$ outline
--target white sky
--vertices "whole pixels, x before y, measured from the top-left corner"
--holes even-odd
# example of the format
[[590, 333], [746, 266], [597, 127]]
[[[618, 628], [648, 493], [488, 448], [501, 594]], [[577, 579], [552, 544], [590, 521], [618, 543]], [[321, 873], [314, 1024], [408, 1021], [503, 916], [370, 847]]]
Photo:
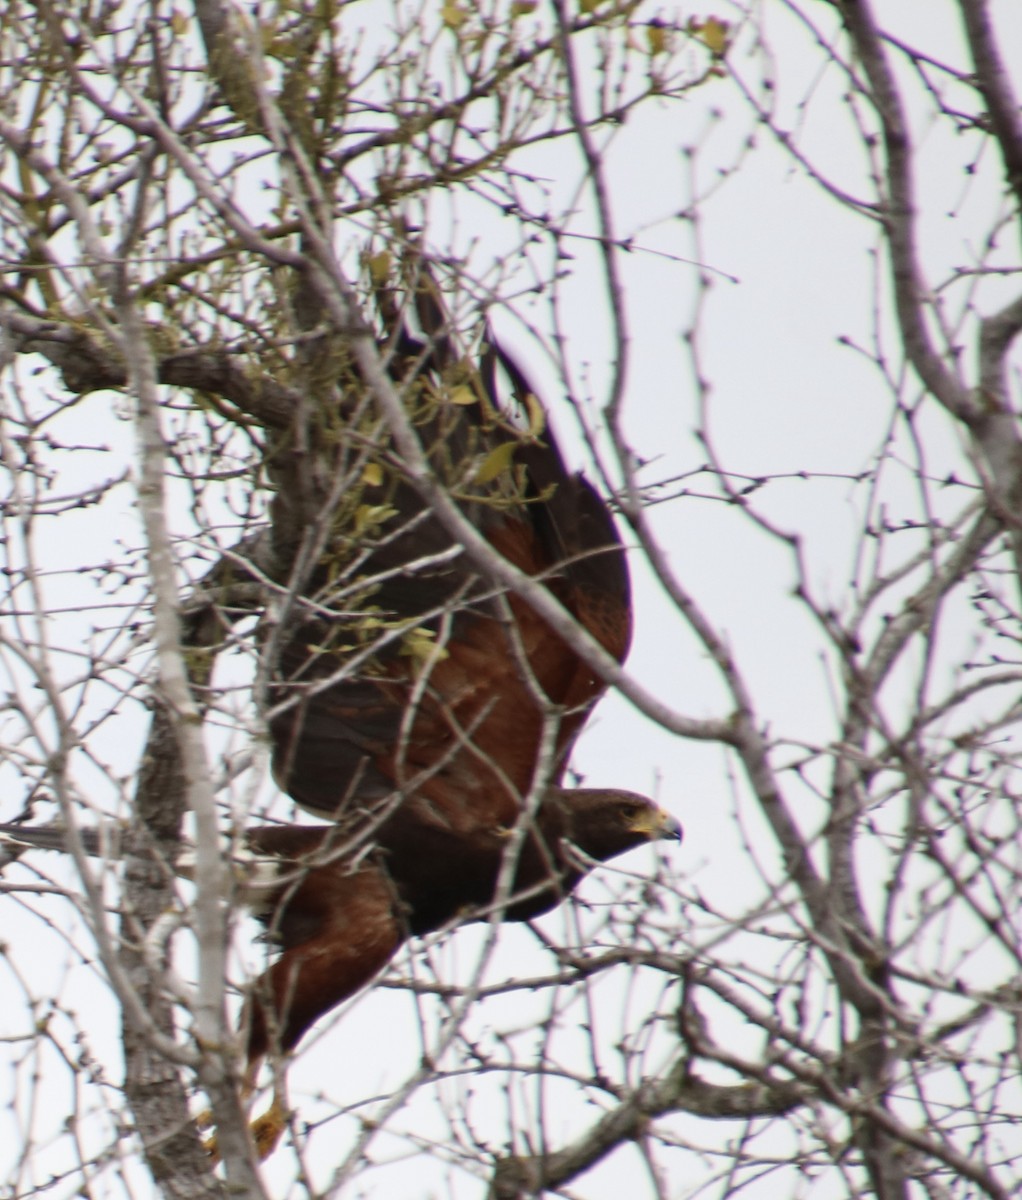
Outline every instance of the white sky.
[[[714, 279], [696, 330], [703, 376], [711, 381], [710, 428], [720, 460], [731, 470], [751, 475], [807, 470], [853, 476], [869, 468], [887, 432], [891, 398], [866, 357], [838, 343], [839, 335], [868, 346], [873, 326], [873, 230], [822, 194], [760, 128], [756, 146], [701, 210], [699, 255]], [[693, 377], [683, 338], [692, 330], [697, 276], [689, 223], [669, 217], [691, 204], [686, 147], [698, 146], [693, 162], [703, 189], [734, 161], [749, 131], [749, 118], [724, 79], [695, 91], [686, 103], [655, 109], [621, 129], [608, 159], [617, 232], [644, 247], [622, 259], [632, 347], [626, 426], [635, 451], [651, 460], [649, 479], [690, 472], [707, 460], [693, 433], [699, 421]], [[795, 577], [790, 553], [720, 501], [688, 497], [658, 506], [654, 519], [673, 567], [726, 635], [745, 671], [761, 715], [776, 733], [808, 745], [824, 743], [836, 733], [822, 643], [792, 593]], [[697, 892], [725, 911], [740, 913], [765, 887], [747, 863], [743, 837], [762, 829], [746, 801], [737, 803], [721, 749], [673, 739], [614, 696], [602, 703], [573, 760], [588, 783], [647, 790], [683, 819], [687, 840], [667, 853], [683, 892]], [[377, 987], [305, 1044], [288, 1078], [303, 1121], [318, 1112], [313, 1096], [327, 1096], [323, 1111], [388, 1093], [413, 1070], [419, 1050], [414, 1036], [381, 1038], [381, 1028], [415, 1029], [409, 995]], [[779, 4], [767, 4], [767, 24], [775, 60], [781, 126], [798, 131], [798, 144], [842, 186], [865, 195], [862, 156], [833, 80]], [[999, 204], [1000, 166], [989, 153], [970, 185], [961, 170], [973, 147], [928, 127], [917, 105], [917, 131], [925, 143], [917, 184], [927, 207], [924, 250], [936, 283], [980, 243]], [[13, 951], [0, 965], [10, 1038], [30, 1032], [16, 972], [29, 964], [32, 995], [54, 995], [80, 1012], [110, 1079], [117, 1080], [120, 1060], [111, 1007], [90, 967], [73, 967], [75, 953], [7, 898], [3, 935]], [[866, 493], [847, 478], [795, 480], [771, 483], [753, 501], [784, 528], [804, 536], [814, 586], [837, 607], [845, 604]], [[695, 717], [723, 715], [725, 702], [714, 672], [634, 555], [637, 635], [628, 666], [638, 680], [681, 712]], [[33, 1113], [33, 1138], [52, 1126], [55, 1141], [20, 1179], [22, 1196], [68, 1164], [68, 1140], [59, 1138], [60, 1120], [73, 1107], [68, 1074], [50, 1061], [43, 1093], [35, 1093], [24, 1068], [0, 1068], [0, 1173], [11, 1180], [22, 1134], [8, 1101], [39, 1094], [55, 1121]], [[607, 374], [604, 315], [591, 252], [580, 244], [576, 277], [561, 292], [575, 369], [588, 362], [596, 401]], [[344, 1195], [477, 1198], [484, 1186], [420, 1154], [374, 1173]], [[609, 1062], [622, 1029], [639, 1036], [660, 984], [620, 971], [598, 985], [600, 1011], [611, 1014], [599, 1034]], [[938, 56], [961, 58], [960, 34], [947, 4], [884, 0], [883, 15]], [[62, 429], [65, 440], [104, 440], [113, 451], [87, 458], [98, 477], [130, 453], [129, 427], [108, 422], [109, 396], [96, 396], [69, 415]], [[586, 1200], [645, 1194], [646, 1177], [630, 1149], [576, 1186]], [[502, 1079], [483, 1077], [474, 1085], [487, 1102], [458, 1100], [479, 1138], [498, 1148], [507, 1123]], [[49, 552], [78, 564], [106, 556], [89, 512], [64, 514]], [[496, 980], [546, 969], [528, 930], [504, 929], [487, 977]], [[971, 473], [954, 430], [936, 412], [928, 418], [929, 473]], [[326, 1187], [350, 1135], [351, 1123], [338, 1119], [312, 1139], [309, 1161], [317, 1185]], [[556, 1145], [584, 1128], [594, 1115], [568, 1083], [547, 1112], [547, 1133]], [[126, 719], [99, 732], [100, 755], [130, 777], [142, 733]], [[488, 1001], [472, 1026], [496, 1055], [493, 1031], [535, 1018], [513, 997]], [[431, 951], [451, 976], [471, 971], [482, 930], [461, 930]], [[429, 1092], [401, 1114], [395, 1127], [444, 1143], [450, 1139]], [[516, 230], [477, 224], [472, 209], [459, 216], [458, 237], [499, 249]], [[268, 1188], [276, 1198], [299, 1194], [292, 1155], [282, 1151], [267, 1167]], [[45, 583], [52, 605], [78, 605], [94, 584], [75, 574]], [[665, 1158], [669, 1196], [688, 1196], [691, 1172], [712, 1166], [679, 1156]], [[1022, 9], [1012, 0], [995, 5], [1003, 45], [1022, 46]], [[547, 400], [558, 432], [571, 445], [571, 419], [548, 372]], [[717, 1144], [732, 1131], [679, 1116], [685, 1137]], [[1011, 295], [1011, 281], [985, 283], [978, 306], [986, 312]], [[128, 511], [105, 521], [101, 537], [138, 538]], [[613, 865], [643, 877], [654, 866], [655, 852], [643, 850]], [[769, 1176], [743, 1193], [752, 1200], [789, 1195]], [[914, 504], [907, 473], [890, 483], [890, 503]], [[39, 900], [32, 905], [66, 929], [67, 903]], [[521, 301], [517, 315], [544, 327], [545, 301]], [[844, 1193], [837, 1179], [802, 1188], [814, 1200]], [[563, 149], [548, 154], [540, 167], [552, 174], [572, 168]], [[528, 347], [528, 336], [509, 318], [496, 318], [515, 347]], [[650, 1061], [669, 1053], [674, 1044], [663, 1029], [651, 1040]], [[121, 1195], [112, 1169], [95, 1188], [96, 1197]], [[411, 1145], [382, 1139], [377, 1154], [410, 1155]], [[83, 637], [59, 616], [51, 629], [61, 639]], [[47, 1190], [54, 1198], [74, 1195], [74, 1176]], [[585, 1035], [577, 1032], [562, 1052], [584, 1056]], [[801, 816], [811, 828], [820, 817], [807, 793]], [[759, 1038], [737, 1029], [732, 1036], [754, 1054]], [[25, 1048], [17, 1041], [1, 1048], [15, 1064]], [[686, 485], [697, 494], [712, 490], [705, 475]], [[765, 833], [757, 843], [766, 863], [775, 852]], [[584, 1026], [588, 1014], [580, 1004], [566, 1020]], [[16, 814], [21, 796], [8, 796], [4, 817]], [[544, 926], [555, 932], [568, 917], [557, 913]], [[593, 879], [584, 894], [600, 897], [601, 880]], [[525, 1099], [533, 1085], [515, 1082]], [[72, 1035], [58, 1016], [62, 1039]]]

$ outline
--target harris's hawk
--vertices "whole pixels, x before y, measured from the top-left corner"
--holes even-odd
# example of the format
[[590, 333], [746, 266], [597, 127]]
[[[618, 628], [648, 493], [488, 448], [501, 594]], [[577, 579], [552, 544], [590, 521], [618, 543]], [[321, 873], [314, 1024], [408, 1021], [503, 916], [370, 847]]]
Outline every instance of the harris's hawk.
[[[416, 489], [377, 420], [356, 428], [344, 411], [322, 436], [360, 438], [369, 447], [355, 496], [346, 496], [309, 572], [294, 574], [283, 618], [267, 637], [270, 659], [269, 719], [275, 777], [300, 806], [335, 823], [320, 827], [266, 826], [245, 833], [249, 852], [274, 864], [272, 879], [245, 890], [281, 953], [256, 982], [247, 1012], [246, 1079], [250, 1085], [266, 1052], [291, 1050], [314, 1021], [369, 982], [407, 938], [495, 908], [499, 919], [523, 920], [547, 910], [568, 894], [592, 861], [602, 861], [650, 839], [681, 836], [678, 824], [647, 799], [632, 793], [561, 788], [572, 744], [606, 686], [590, 665], [520, 597], [505, 591], [466, 555]], [[515, 362], [493, 344], [483, 347], [477, 367], [460, 351], [431, 275], [421, 269], [409, 290], [424, 336], [409, 334], [407, 314], [385, 297], [383, 353], [436, 476], [497, 554], [536, 579], [609, 654], [623, 662], [631, 637], [630, 589], [625, 555], [608, 507], [588, 479], [567, 469], [532, 388]], [[277, 1104], [257, 1128], [262, 1149], [272, 1147], [283, 1121]], [[282, 496], [279, 544], [287, 545], [300, 523]], [[525, 426], [498, 400], [503, 375]], [[16, 827], [7, 832], [26, 843], [46, 845], [40, 832]]]
[[[607, 685], [590, 664], [518, 595], [507, 591], [463, 550], [417, 487], [386, 433], [368, 457], [355, 498], [345, 496], [348, 527], [338, 518], [316, 564], [292, 591], [291, 611], [275, 629], [269, 716], [275, 779], [303, 809], [339, 823], [338, 839], [362, 842], [374, 865], [346, 887], [362, 913], [374, 888], [399, 897], [399, 929], [364, 939], [383, 963], [404, 934], [435, 930], [462, 912], [493, 903], [498, 882], [513, 867], [515, 891], [534, 889], [532, 900], [512, 899], [498, 915], [519, 920], [545, 910], [568, 893], [582, 872], [562, 848], [566, 838], [600, 861], [652, 837], [680, 837], [680, 827], [642, 796], [561, 788], [571, 747]], [[536, 394], [518, 364], [487, 336], [476, 359], [461, 350], [432, 272], [417, 262], [400, 289], [401, 302], [380, 287], [381, 352], [435, 477], [497, 554], [542, 584], [577, 623], [620, 663], [626, 656], [633, 630], [627, 557], [607, 504], [583, 474], [569, 471]], [[284, 954], [270, 970], [280, 1048], [289, 1049], [315, 1016], [335, 1005], [376, 971], [310, 957], [308, 943], [290, 944], [284, 928]], [[343, 902], [337, 899], [322, 914], [338, 953], [349, 954], [352, 940]], [[517, 863], [505, 862], [516, 828], [522, 837]], [[309, 903], [321, 880], [309, 872]], [[360, 401], [366, 390], [356, 378], [353, 391]], [[621, 823], [626, 810], [639, 824]], [[409, 332], [413, 315], [422, 332]]]

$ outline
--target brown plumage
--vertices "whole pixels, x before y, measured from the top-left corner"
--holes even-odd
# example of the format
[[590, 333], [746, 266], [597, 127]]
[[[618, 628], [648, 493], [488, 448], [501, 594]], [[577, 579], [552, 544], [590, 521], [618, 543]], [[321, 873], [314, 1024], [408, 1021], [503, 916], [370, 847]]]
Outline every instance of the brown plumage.
[[[275, 778], [301, 806], [321, 817], [335, 818], [396, 805], [401, 821], [377, 832], [374, 839], [385, 846], [391, 833], [406, 837], [408, 826], [461, 836], [513, 825], [535, 780], [548, 712], [558, 714], [550, 785], [560, 783], [572, 745], [606, 684], [524, 601], [499, 589], [468, 559], [386, 453], [381, 453], [362, 490], [360, 510], [380, 515], [369, 536], [353, 539], [347, 562], [338, 539], [307, 583], [316, 611], [306, 608], [285, 629], [270, 713]], [[422, 274], [414, 294], [429, 343], [410, 339], [400, 322], [390, 345], [392, 372], [404, 392], [434, 469], [495, 551], [543, 585], [607, 652], [622, 662], [632, 637], [630, 589], [625, 553], [606, 504], [584, 476], [569, 471], [522, 370], [492, 344], [474, 372], [453, 350], [449, 324], [430, 276]], [[519, 410], [532, 414], [532, 433], [520, 434], [497, 402], [498, 372], [506, 374]], [[390, 640], [371, 643], [382, 630]]]
[[[482, 832], [471, 842], [430, 830], [432, 837], [404, 842], [396, 835], [388, 850], [366, 855], [363, 848], [352, 849], [336, 826], [268, 826], [248, 831], [245, 839], [250, 852], [281, 860], [283, 883], [252, 894], [256, 913], [281, 953], [255, 985], [249, 1017], [247, 1055], [251, 1069], [271, 1049], [290, 1052], [315, 1020], [355, 993], [378, 973], [408, 936], [433, 932], [456, 921], [485, 918], [492, 910], [511, 831], [503, 828]], [[550, 910], [569, 894], [591, 865], [660, 838], [680, 839], [678, 823], [644, 797], [623, 791], [557, 790], [546, 795], [533, 823], [526, 827], [504, 904], [496, 912], [501, 920], [524, 921]]]

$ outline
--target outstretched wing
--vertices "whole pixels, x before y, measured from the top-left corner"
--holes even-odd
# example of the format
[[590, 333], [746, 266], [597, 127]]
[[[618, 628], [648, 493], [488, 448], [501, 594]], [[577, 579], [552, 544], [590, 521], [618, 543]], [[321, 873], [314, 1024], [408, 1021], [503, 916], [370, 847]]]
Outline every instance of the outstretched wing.
[[[309, 602], [284, 635], [270, 718], [275, 774], [281, 786], [308, 811], [334, 819], [396, 796], [404, 813], [458, 834], [513, 824], [533, 780], [543, 741], [545, 713], [560, 713], [555, 742], [559, 776], [573, 740], [606, 686], [587, 665], [520, 597], [505, 593], [470, 562], [404, 475], [392, 447], [385, 444], [363, 476], [356, 511], [363, 525], [357, 536], [338, 537], [316, 568]], [[413, 295], [428, 341], [412, 338], [403, 315], [391, 313], [395, 329], [387, 346], [392, 374], [416, 423], [433, 468], [469, 518], [499, 555], [541, 582], [607, 651], [622, 661], [631, 637], [630, 590], [625, 556], [608, 507], [584, 475], [569, 472], [525, 375], [506, 353], [491, 343], [473, 368], [453, 350], [453, 333], [431, 277], [423, 274]], [[532, 430], [520, 432], [497, 400], [496, 375], [501, 368], [510, 379], [515, 400], [531, 417]]]

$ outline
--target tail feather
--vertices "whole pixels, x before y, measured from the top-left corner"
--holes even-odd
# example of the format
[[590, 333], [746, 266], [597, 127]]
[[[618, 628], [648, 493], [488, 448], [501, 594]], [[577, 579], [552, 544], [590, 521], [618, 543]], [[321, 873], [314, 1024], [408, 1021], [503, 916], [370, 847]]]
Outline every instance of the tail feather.
[[[0, 824], [0, 850], [9, 860], [17, 858], [25, 849], [39, 849], [69, 853], [70, 847], [67, 828], [63, 825], [29, 826], [18, 824]], [[106, 822], [99, 826], [79, 830], [79, 838], [86, 855], [117, 860], [121, 855], [122, 827], [117, 822]]]

